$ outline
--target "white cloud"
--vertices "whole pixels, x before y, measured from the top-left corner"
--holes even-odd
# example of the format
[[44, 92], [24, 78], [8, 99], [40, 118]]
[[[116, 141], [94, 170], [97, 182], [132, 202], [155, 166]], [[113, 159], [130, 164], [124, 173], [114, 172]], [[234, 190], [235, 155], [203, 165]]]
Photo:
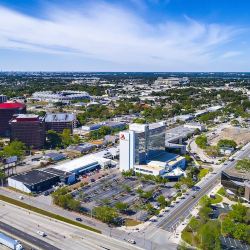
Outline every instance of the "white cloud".
[[240, 51], [227, 51], [229, 52], [225, 52], [224, 55], [223, 53], [221, 57], [224, 58], [230, 58], [238, 56], [242, 54], [242, 52]]
[[[93, 5], [77, 11], [52, 8], [48, 14], [48, 19], [40, 19], [22, 14], [0, 6], [0, 48], [34, 51], [42, 53], [71, 54], [78, 56], [120, 64], [129, 65], [148, 70], [171, 70], [181, 64], [189, 70], [190, 62], [194, 66], [200, 67], [215, 60], [214, 56], [219, 46], [231, 41], [240, 30], [234, 27], [216, 24], [204, 24], [186, 17], [185, 22], [174, 22], [167, 20], [163, 23], [151, 24], [129, 11], [116, 6], [102, 3]], [[222, 57], [224, 58], [231, 57], [229, 52]]]

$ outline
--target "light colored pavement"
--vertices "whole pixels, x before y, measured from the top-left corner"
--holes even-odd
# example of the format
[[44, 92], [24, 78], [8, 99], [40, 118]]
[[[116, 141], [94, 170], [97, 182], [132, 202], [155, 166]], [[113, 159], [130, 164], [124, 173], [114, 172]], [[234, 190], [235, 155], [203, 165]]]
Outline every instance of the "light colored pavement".
[[30, 212], [27, 210], [16, 207], [0, 201], [0, 221], [1, 221], [27, 233], [32, 236], [37, 238], [41, 238], [37, 233], [38, 230], [45, 232], [47, 236], [42, 238], [42, 240], [58, 248], [63, 250], [88, 249], [92, 250], [101, 249], [112, 249], [116, 250], [121, 249], [126, 250], [135, 249], [139, 249], [139, 248], [128, 243], [116, 240], [106, 236], [98, 234], [63, 223], [53, 219], [50, 219], [44, 216], [41, 216], [35, 213]]

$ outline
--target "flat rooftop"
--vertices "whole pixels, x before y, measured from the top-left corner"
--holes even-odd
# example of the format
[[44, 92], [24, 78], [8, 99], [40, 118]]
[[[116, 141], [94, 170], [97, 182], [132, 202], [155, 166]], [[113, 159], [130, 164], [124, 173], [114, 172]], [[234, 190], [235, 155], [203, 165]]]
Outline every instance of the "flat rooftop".
[[234, 177], [241, 178], [245, 180], [249, 180], [250, 182], [250, 172], [248, 171], [239, 170], [234, 167], [230, 167], [232, 168], [229, 168], [223, 171], [224, 172], [229, 175]]
[[185, 138], [190, 134], [194, 133], [195, 129], [195, 128], [184, 127], [183, 125], [181, 126], [177, 126], [177, 127], [166, 130], [165, 140], [166, 142], [170, 142], [174, 140], [176, 140], [180, 138]]
[[98, 164], [98, 163], [97, 159], [95, 159], [91, 156], [82, 156], [84, 157], [77, 158], [75, 159], [61, 164], [53, 167], [54, 168], [59, 170], [68, 172], [75, 171], [82, 168], [86, 167], [93, 164]]
[[44, 169], [41, 171], [58, 176], [62, 176], [67, 177], [71, 175], [71, 173], [63, 171], [58, 169], [52, 168], [51, 167], [49, 168]]
[[17, 117], [15, 118], [20, 119], [30, 119], [30, 118], [34, 119], [38, 119], [39, 117], [39, 115], [31, 114], [19, 114], [15, 116]]
[[181, 156], [178, 155], [173, 153], [169, 153], [164, 151], [165, 152], [163, 152], [155, 157], [154, 156], [153, 161], [167, 162], [177, 160], [175, 159]]
[[137, 168], [145, 170], [149, 170], [158, 171], [164, 170], [164, 168], [160, 166], [154, 165], [135, 165], [134, 169], [135, 168], [136, 169]]
[[52, 114], [47, 114], [45, 117], [45, 122], [71, 122], [75, 120], [76, 118], [75, 114], [69, 113], [50, 113]]
[[48, 173], [43, 171], [35, 170], [31, 170], [31, 171], [20, 174], [10, 177], [9, 178], [16, 180], [28, 185], [32, 185], [37, 184], [42, 182], [56, 177], [54, 174]]

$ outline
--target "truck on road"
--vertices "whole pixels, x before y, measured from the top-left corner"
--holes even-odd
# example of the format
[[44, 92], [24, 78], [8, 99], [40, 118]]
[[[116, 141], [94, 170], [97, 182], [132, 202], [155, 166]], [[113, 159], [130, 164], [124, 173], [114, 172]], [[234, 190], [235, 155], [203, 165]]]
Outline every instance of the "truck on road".
[[8, 247], [13, 250], [23, 250], [23, 247], [18, 240], [16, 240], [0, 232], [0, 244], [1, 244]]

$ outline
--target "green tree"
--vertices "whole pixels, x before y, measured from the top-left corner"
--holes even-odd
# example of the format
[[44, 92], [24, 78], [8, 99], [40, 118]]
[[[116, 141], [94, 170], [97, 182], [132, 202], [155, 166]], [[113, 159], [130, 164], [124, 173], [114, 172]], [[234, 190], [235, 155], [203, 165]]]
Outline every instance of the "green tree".
[[250, 171], [250, 159], [244, 158], [246, 159], [239, 160], [236, 165], [236, 168], [240, 170], [249, 171]]
[[106, 223], [110, 223], [114, 222], [114, 221], [118, 216], [118, 215], [115, 209], [112, 208], [107, 206], [99, 206], [101, 207], [96, 207], [93, 209], [93, 213], [95, 216], [97, 218], [102, 221]]
[[64, 146], [65, 147], [69, 146], [69, 145], [73, 144], [73, 138], [72, 140], [70, 129], [64, 129], [61, 135], [62, 143]]
[[219, 235], [220, 237], [220, 223], [217, 221], [209, 221], [201, 227], [199, 234], [201, 244], [201, 248], [204, 250], [219, 250], [221, 249]]
[[5, 180], [6, 176], [4, 172], [0, 170], [0, 174], [1, 186], [3, 186], [4, 178]]
[[188, 224], [188, 230], [189, 230], [194, 234], [199, 229], [201, 225], [199, 220], [194, 217], [193, 216]]
[[241, 204], [242, 203], [239, 203], [232, 205], [232, 211], [229, 212], [229, 217], [235, 221], [236, 222], [242, 223], [243, 222], [247, 219], [246, 218], [248, 208]]
[[122, 171], [122, 176], [125, 177], [132, 177], [134, 172], [133, 171], [132, 169], [127, 171]]
[[118, 201], [115, 205], [115, 207], [118, 211], [123, 212], [125, 212], [128, 208], [129, 207], [127, 203], [119, 202]]
[[26, 148], [25, 144], [19, 141], [14, 141], [12, 142], [8, 145], [4, 147], [2, 151], [0, 153], [0, 157], [8, 157], [15, 156], [20, 157], [24, 156]]
[[56, 131], [52, 130], [48, 130], [47, 135], [47, 140], [48, 146], [54, 148], [59, 147], [61, 146], [62, 140], [60, 134], [59, 135]]
[[195, 139], [195, 143], [202, 149], [205, 149], [207, 145], [208, 141], [207, 140], [206, 134], [205, 136], [204, 134], [199, 136]]
[[73, 137], [73, 143], [75, 144], [79, 144], [81, 140], [79, 136], [80, 135], [74, 134]]
[[233, 220], [228, 216], [222, 221], [222, 233], [227, 235], [231, 235], [232, 236], [235, 229], [235, 224]]
[[167, 203], [165, 197], [163, 195], [159, 195], [161, 196], [158, 196], [157, 201], [160, 205], [161, 208], [167, 207], [166, 206]]
[[226, 139], [222, 139], [217, 143], [217, 147], [221, 148], [222, 147], [230, 147], [235, 148], [237, 147], [237, 143], [233, 140]]
[[239, 240], [246, 241], [244, 242], [250, 241], [250, 226], [246, 224], [241, 223], [237, 223], [235, 227], [233, 233], [233, 237]]

